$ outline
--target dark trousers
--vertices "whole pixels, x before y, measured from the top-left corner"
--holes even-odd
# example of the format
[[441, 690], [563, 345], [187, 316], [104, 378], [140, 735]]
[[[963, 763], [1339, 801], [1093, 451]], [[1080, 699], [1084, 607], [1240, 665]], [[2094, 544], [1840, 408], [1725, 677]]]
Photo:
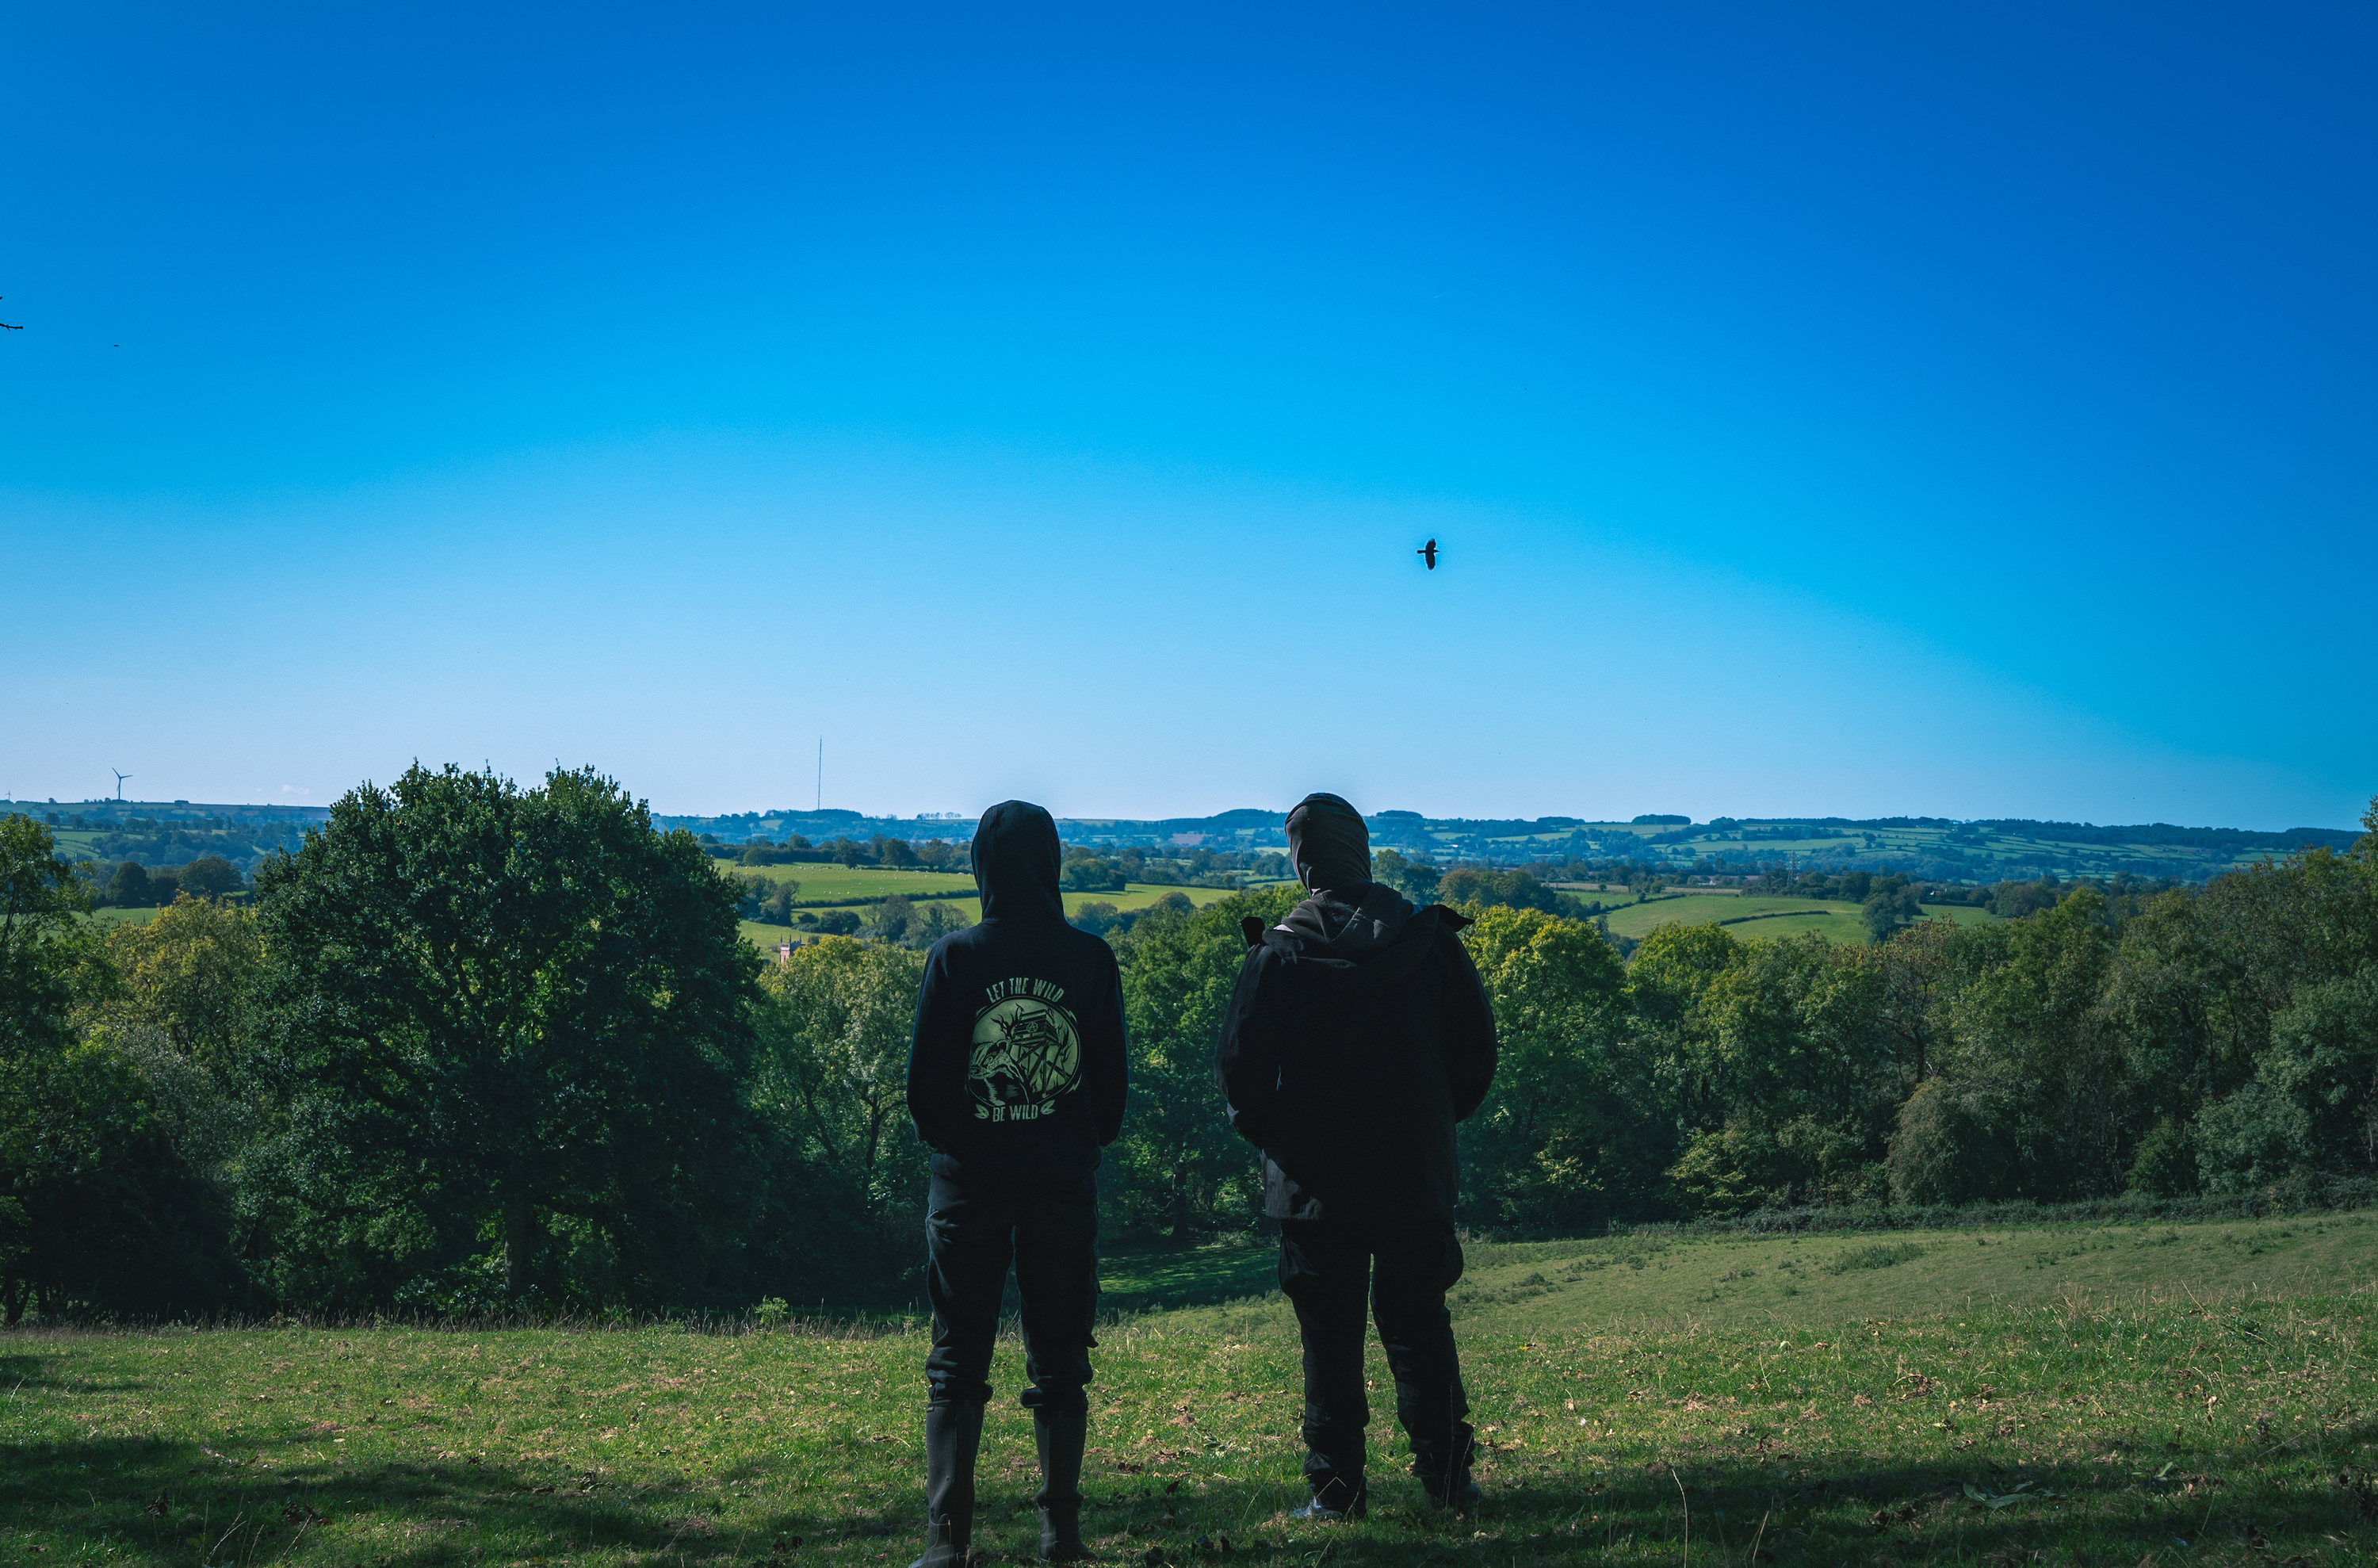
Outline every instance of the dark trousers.
[[934, 1314], [934, 1336], [927, 1365], [931, 1403], [987, 1404], [991, 1392], [988, 1378], [1008, 1270], [1013, 1263], [1022, 1301], [1021, 1319], [1029, 1382], [1020, 1401], [1027, 1407], [1073, 1415], [1087, 1411], [1084, 1388], [1093, 1376], [1088, 1357], [1098, 1294], [1096, 1188], [1092, 1175], [1039, 1184], [986, 1183], [936, 1175], [931, 1180], [927, 1225], [927, 1285]]
[[1397, 1417], [1411, 1441], [1414, 1474], [1427, 1479], [1467, 1478], [1472, 1433], [1444, 1293], [1460, 1277], [1464, 1260], [1449, 1218], [1419, 1218], [1388, 1223], [1283, 1221], [1279, 1281], [1297, 1313], [1303, 1351], [1305, 1477], [1317, 1491], [1337, 1480], [1359, 1489], [1365, 1471], [1364, 1430], [1370, 1415], [1363, 1371], [1366, 1296], [1395, 1381]]

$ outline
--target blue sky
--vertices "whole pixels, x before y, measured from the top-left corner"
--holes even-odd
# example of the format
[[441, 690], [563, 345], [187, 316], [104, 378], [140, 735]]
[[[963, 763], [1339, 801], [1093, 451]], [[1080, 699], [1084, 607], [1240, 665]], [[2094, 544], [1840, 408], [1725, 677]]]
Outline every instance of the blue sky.
[[1074, 814], [1157, 815], [1287, 803], [1312, 788], [1432, 814], [1892, 814], [2347, 826], [2378, 787], [2366, 603], [2373, 569], [2375, 12], [2339, 6], [1233, 8], [36, 7], [13, 18], [0, 297], [0, 499], [8, 668], [0, 787], [17, 798], [134, 796], [323, 802], [412, 761], [598, 766], [671, 812], [806, 802], [822, 735], [828, 805], [963, 811], [1019, 793]]

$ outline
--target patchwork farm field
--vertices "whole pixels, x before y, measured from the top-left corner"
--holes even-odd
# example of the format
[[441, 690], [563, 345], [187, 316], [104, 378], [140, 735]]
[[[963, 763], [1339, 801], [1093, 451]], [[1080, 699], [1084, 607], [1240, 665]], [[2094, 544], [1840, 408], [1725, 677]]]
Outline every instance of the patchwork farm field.
[[[1100, 1332], [1085, 1527], [1105, 1562], [1475, 1564], [2360, 1563], [2377, 1552], [2378, 1229], [2362, 1214], [2308, 1220], [1770, 1238], [1628, 1238], [1474, 1248], [1456, 1299], [1486, 1501], [1463, 1515], [1431, 1509], [1394, 1459], [1387, 1373], [1374, 1349], [1374, 1511], [1358, 1525], [1299, 1526], [1296, 1351], [1291, 1318], [1276, 1296], [1131, 1316]], [[0, 1540], [14, 1560], [157, 1564], [907, 1563], [921, 1524], [921, 1325], [899, 1320], [757, 1332], [349, 1329], [0, 1333]], [[1013, 1337], [1003, 1343], [983, 1448], [978, 1543], [994, 1563], [1032, 1560], [1033, 1452]], [[1262, 1248], [1217, 1248], [1111, 1259], [1110, 1301], [1205, 1295], [1265, 1279]]]

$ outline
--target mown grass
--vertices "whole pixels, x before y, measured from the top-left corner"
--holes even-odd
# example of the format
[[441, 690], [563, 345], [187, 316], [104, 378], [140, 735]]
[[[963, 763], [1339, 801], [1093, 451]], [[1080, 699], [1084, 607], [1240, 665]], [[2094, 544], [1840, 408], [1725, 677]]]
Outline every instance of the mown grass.
[[[2378, 1550], [2370, 1224], [2322, 1220], [2175, 1227], [2176, 1241], [2087, 1230], [1977, 1239], [1952, 1232], [1808, 1239], [1789, 1272], [1775, 1241], [1655, 1237], [1477, 1248], [1457, 1304], [1487, 1502], [1463, 1516], [1431, 1509], [1396, 1461], [1387, 1370], [1373, 1352], [1375, 1513], [1359, 1526], [1296, 1526], [1282, 1513], [1302, 1499], [1293, 1321], [1275, 1297], [1133, 1318], [1101, 1331], [1087, 1487], [1091, 1541], [1106, 1562], [1653, 1563], [2180, 1562], [2362, 1562]], [[0, 1336], [0, 1542], [15, 1560], [238, 1564], [907, 1562], [921, 1518], [921, 1334], [911, 1327], [873, 1333], [259, 1329], [138, 1333], [21, 1331]], [[1020, 1356], [1003, 1343], [983, 1451], [981, 1544], [995, 1562], [1029, 1560], [1035, 1481], [1028, 1418], [1013, 1402]], [[1153, 1298], [1247, 1275], [1260, 1248], [1116, 1259], [1111, 1280]], [[1831, 1316], [1788, 1325], [1751, 1297], [1741, 1264], [1842, 1294], [1772, 1298]], [[2005, 1289], [1956, 1300], [1963, 1245]], [[1731, 1260], [1735, 1282], [1704, 1281], [1698, 1270]]]

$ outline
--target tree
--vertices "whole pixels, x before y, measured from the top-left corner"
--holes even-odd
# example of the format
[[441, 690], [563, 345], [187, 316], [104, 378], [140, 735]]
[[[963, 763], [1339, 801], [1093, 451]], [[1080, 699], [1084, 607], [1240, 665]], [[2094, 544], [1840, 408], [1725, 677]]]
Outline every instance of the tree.
[[866, 926], [873, 935], [886, 942], [897, 944], [907, 937], [916, 918], [915, 904], [907, 895], [894, 894], [874, 907]]
[[243, 879], [236, 867], [221, 856], [208, 855], [194, 860], [183, 868], [177, 877], [181, 891], [201, 898], [216, 898], [241, 889]]
[[1903, 878], [1892, 877], [1875, 887], [1862, 900], [1862, 918], [1872, 941], [1879, 944], [1888, 941], [1895, 932], [1923, 918], [1919, 896]]
[[1495, 871], [1464, 867], [1444, 874], [1435, 894], [1438, 901], [1450, 905], [1540, 910], [1547, 913], [1559, 912], [1559, 896], [1524, 870]]
[[108, 904], [120, 908], [142, 908], [154, 902], [150, 874], [136, 861], [126, 860], [120, 864], [106, 886], [105, 898]]
[[1973, 1196], [2049, 1199], [2117, 1190], [2130, 1164], [2138, 1114], [2128, 1094], [2120, 1032], [2103, 1002], [2116, 948], [2101, 895], [2084, 887], [2067, 895], [2053, 910], [1998, 927], [1977, 928], [1972, 938], [1995, 949], [1993, 959], [1955, 997], [1949, 1009], [1951, 1043], [1939, 1054], [1940, 1070], [1984, 1135], [2013, 1152], [2002, 1171], [2011, 1187]]
[[343, 797], [297, 852], [258, 874], [259, 925], [270, 959], [267, 991], [295, 1093], [294, 1172], [304, 1172], [311, 1275], [286, 1283], [300, 1295], [385, 1302], [410, 1280], [420, 1300], [443, 1272], [501, 1270], [504, 1301], [519, 1304], [536, 1288], [648, 1304], [698, 1297], [737, 1223], [748, 1140], [738, 1084], [751, 1052], [759, 958], [737, 935], [734, 888], [687, 833], [656, 834], [643, 807], [594, 772], [555, 772], [531, 791], [494, 776], [414, 766], [388, 790], [366, 785]]
[[1672, 1123], [1651, 1057], [1629, 1045], [1627, 972], [1612, 945], [1592, 926], [1531, 911], [1487, 908], [1463, 935], [1494, 1007], [1499, 1044], [1497, 1077], [1486, 1101], [1462, 1130], [1465, 1212], [1489, 1224], [1576, 1228], [1628, 1210], [1642, 1213], [1673, 1152]]
[[1065, 891], [1112, 891], [1123, 889], [1127, 884], [1122, 867], [1105, 858], [1076, 849], [1067, 851], [1061, 869], [1061, 887]]
[[96, 947], [95, 933], [82, 921], [89, 900], [72, 867], [55, 856], [54, 840], [46, 826], [19, 813], [0, 817], [0, 1061], [17, 1061], [66, 1047], [75, 1037], [72, 1017]]
[[1904, 1092], [1885, 1019], [1887, 992], [1882, 972], [1856, 949], [1836, 948], [1816, 935], [1747, 944], [1739, 959], [1714, 977], [1699, 1001], [1704, 1029], [1687, 1042], [1687, 1069], [1714, 1121], [1692, 1136], [1675, 1173], [1678, 1185], [1702, 1207], [1719, 1211], [1799, 1196], [1858, 1196], [1884, 1152], [1893, 1113]]
[[1399, 851], [1391, 849], [1376, 851], [1373, 857], [1373, 879], [1391, 887], [1418, 906], [1435, 901], [1439, 884], [1445, 874], [1442, 867], [1425, 858], [1409, 859]]
[[105, 937], [105, 952], [116, 977], [112, 992], [93, 1011], [98, 1019], [115, 1027], [154, 1028], [180, 1055], [215, 1070], [232, 1066], [247, 1039], [249, 1012], [264, 960], [257, 918], [246, 910], [184, 896], [147, 923], [116, 925]]
[[74, 1303], [150, 1313], [215, 1304], [222, 1298], [222, 1226], [211, 1189], [196, 1181], [167, 1138], [144, 1075], [114, 1044], [83, 1038], [76, 1018], [109, 1000], [111, 973], [101, 959], [95, 932], [84, 922], [85, 898], [74, 871], [56, 858], [48, 829], [28, 816], [0, 817], [0, 1315], [14, 1323], [37, 1300], [44, 1310]]
[[820, 1161], [834, 1167], [879, 1211], [912, 1204], [916, 1158], [900, 1163], [896, 1176], [887, 1161], [907, 1116], [906, 1076], [911, 1027], [924, 972], [923, 956], [888, 942], [833, 938], [797, 948], [787, 965], [762, 979], [770, 1004], [764, 1014], [755, 1104], [781, 1128], [795, 1130]]
[[1242, 1224], [1253, 1219], [1262, 1194], [1256, 1153], [1230, 1127], [1214, 1077], [1214, 1046], [1246, 948], [1238, 921], [1250, 914], [1269, 925], [1285, 916], [1303, 896], [1302, 888], [1287, 887], [1237, 895], [1190, 914], [1172, 908], [1152, 911], [1117, 943], [1129, 1037], [1130, 1089], [1124, 1128], [1109, 1153], [1102, 1200], [1123, 1231], [1167, 1230], [1174, 1240], [1187, 1240], [1200, 1228]]

